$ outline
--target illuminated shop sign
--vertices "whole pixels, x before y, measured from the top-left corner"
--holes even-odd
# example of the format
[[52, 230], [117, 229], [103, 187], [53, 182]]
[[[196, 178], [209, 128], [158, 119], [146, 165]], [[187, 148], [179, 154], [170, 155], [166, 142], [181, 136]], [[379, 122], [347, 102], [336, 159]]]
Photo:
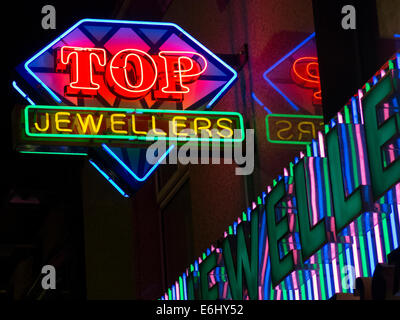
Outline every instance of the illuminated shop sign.
[[173, 23], [141, 22], [110, 20], [85, 19], [80, 21], [51, 43], [38, 52], [23, 65], [24, 71], [38, 82], [56, 102], [68, 105], [118, 107], [181, 109], [210, 108], [230, 87], [237, 77], [236, 72], [229, 66], [181, 28]]
[[298, 115], [286, 114], [270, 114], [266, 116], [266, 126], [267, 140], [272, 143], [291, 144], [308, 144], [312, 139], [316, 139], [318, 131], [323, 131], [324, 125], [323, 116]]
[[319, 70], [316, 46], [315, 37], [315, 33], [313, 33], [277, 61], [264, 72], [263, 76], [266, 81], [283, 99], [293, 111], [305, 111], [302, 113], [317, 114], [321, 114], [320, 108], [322, 103]]
[[190, 299], [229, 299], [314, 300], [327, 299], [338, 292], [353, 293], [355, 277], [371, 277], [377, 264], [386, 262], [388, 253], [399, 247], [400, 229], [400, 53], [397, 53], [350, 100], [331, 122], [325, 126], [324, 132], [319, 132], [316, 139], [307, 145], [305, 153], [301, 153], [266, 190], [228, 229], [221, 238], [198, 258], [167, 291], [161, 299], [179, 300]]
[[[62, 139], [63, 145], [69, 141], [75, 144], [78, 138], [85, 144], [102, 143], [106, 140], [117, 140], [128, 145], [135, 141], [147, 141], [151, 143], [156, 140], [197, 141], [209, 142], [214, 141], [239, 142], [244, 140], [243, 118], [239, 113], [231, 112], [208, 112], [140, 109], [112, 108], [74, 107], [46, 106], [27, 106], [24, 111], [23, 118], [26, 136], [40, 138], [43, 142], [47, 139]], [[241, 136], [234, 136], [234, 130], [240, 130]]]
[[[147, 147], [151, 139], [145, 138], [143, 132], [152, 130], [159, 139], [169, 139], [168, 121], [180, 140], [186, 139], [183, 129], [192, 129], [195, 134], [190, 136], [189, 141], [235, 141], [244, 139], [242, 117], [237, 114], [208, 112], [237, 79], [237, 72], [179, 26], [172, 23], [92, 19], [82, 19], [16, 68], [21, 77], [12, 83], [14, 88], [31, 105], [20, 111], [23, 124], [16, 150], [21, 152], [55, 154], [98, 154], [100, 159], [90, 159], [96, 169], [112, 170], [115, 177], [127, 167], [132, 175], [122, 174], [121, 179], [134, 179], [133, 183], [139, 184], [154, 171], [157, 165], [149, 166], [144, 153], [129, 147]], [[200, 133], [216, 130], [216, 137], [200, 137]], [[242, 136], [233, 140], [231, 132], [240, 128]], [[109, 154], [115, 161], [110, 165]], [[98, 148], [101, 142], [107, 148]], [[160, 158], [167, 157], [167, 152]], [[99, 161], [106, 162], [99, 166]], [[112, 143], [112, 151], [108, 146]]]

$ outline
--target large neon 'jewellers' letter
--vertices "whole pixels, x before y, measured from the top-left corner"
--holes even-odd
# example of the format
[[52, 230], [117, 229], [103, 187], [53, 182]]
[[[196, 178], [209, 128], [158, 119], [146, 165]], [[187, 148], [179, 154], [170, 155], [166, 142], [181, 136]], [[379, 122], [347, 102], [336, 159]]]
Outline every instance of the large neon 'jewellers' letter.
[[207, 69], [207, 60], [202, 55], [195, 52], [179, 51], [160, 51], [158, 55], [161, 59], [161, 64], [163, 61], [164, 67], [164, 72], [160, 72], [159, 77], [158, 89], [154, 93], [156, 99], [179, 100], [180, 102], [183, 98], [183, 93], [188, 93], [191, 89], [183, 84], [190, 84], [197, 80], [202, 73]]
[[100, 85], [93, 80], [94, 71], [103, 72], [106, 64], [106, 54], [104, 49], [96, 48], [85, 48], [79, 47], [63, 46], [59, 52], [56, 68], [57, 71], [66, 71], [69, 64], [70, 66], [70, 72], [71, 80], [70, 84], [65, 87], [65, 94], [71, 96], [91, 96], [96, 95]]
[[157, 78], [157, 67], [155, 62], [150, 55], [143, 51], [135, 49], [124, 49], [115, 54], [108, 66], [106, 72], [106, 81], [110, 88], [114, 93], [127, 99], [138, 99], [145, 96], [152, 88]]

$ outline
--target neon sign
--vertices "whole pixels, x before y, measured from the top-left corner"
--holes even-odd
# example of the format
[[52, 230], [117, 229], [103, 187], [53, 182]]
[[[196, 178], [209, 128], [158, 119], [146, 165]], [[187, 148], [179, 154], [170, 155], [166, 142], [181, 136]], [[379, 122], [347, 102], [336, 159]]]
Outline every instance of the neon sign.
[[119, 107], [178, 109], [188, 109], [211, 108], [216, 102], [231, 86], [238, 76], [233, 69], [181, 28], [173, 23], [125, 21], [111, 20], [83, 19], [77, 23], [27, 61], [19, 70], [24, 77], [28, 76], [39, 83], [42, 87], [56, 102], [70, 105]]
[[289, 144], [300, 144], [304, 145], [309, 143], [313, 139], [317, 139], [317, 131], [323, 131], [324, 127], [323, 116], [296, 115], [286, 114], [270, 114], [266, 116], [266, 126], [267, 140], [272, 143]]
[[[133, 131], [132, 123], [122, 123], [126, 112], [134, 112], [138, 110], [154, 110], [153, 117], [168, 118], [165, 110], [189, 112], [180, 116], [187, 119], [187, 127], [195, 129], [201, 127], [227, 125], [216, 115], [201, 110], [210, 110], [224, 93], [231, 87], [237, 78], [237, 72], [180, 27], [172, 23], [91, 19], [82, 19], [17, 68], [18, 72], [26, 82], [21, 84], [21, 79], [13, 83], [14, 89], [32, 105], [39, 104], [45, 105], [57, 103], [64, 111], [53, 106], [48, 107], [48, 114], [44, 113], [36, 124], [29, 122], [33, 107], [27, 107], [23, 113], [27, 122], [17, 149], [22, 153], [99, 155], [93, 166], [102, 174], [111, 169], [114, 177], [122, 173], [120, 178], [135, 190], [159, 165], [149, 166], [142, 151], [127, 147], [145, 147], [148, 143]], [[230, 128], [242, 128], [241, 118], [228, 116], [233, 121]], [[95, 133], [90, 139], [74, 134], [80, 131]], [[180, 129], [184, 127], [181, 120], [174, 122]], [[90, 110], [80, 113], [82, 108], [90, 108], [93, 113], [89, 116]], [[79, 107], [78, 114], [70, 108]], [[155, 130], [160, 122], [153, 121]], [[123, 126], [130, 126], [130, 130], [123, 130]], [[110, 110], [106, 108], [115, 108], [115, 114]], [[130, 175], [123, 174], [129, 168]], [[100, 122], [101, 114], [105, 122]], [[100, 142], [105, 144], [99, 149]], [[144, 172], [133, 172], [140, 169]], [[72, 128], [67, 126], [78, 125]]]
[[[39, 106], [27, 106], [23, 113], [23, 123], [25, 123], [25, 134], [29, 137], [41, 138], [41, 140], [59, 138], [66, 144], [69, 141], [75, 145], [79, 138], [84, 145], [93, 144], [100, 144], [107, 140], [115, 139], [120, 143], [124, 143], [128, 146], [136, 141], [141, 141], [151, 143], [156, 140], [195, 141], [202, 141], [209, 142], [214, 141], [241, 142], [244, 138], [243, 118], [239, 113], [231, 112], [207, 112], [140, 109], [77, 107]], [[233, 137], [234, 130], [240, 130], [242, 133], [240, 138]], [[188, 128], [193, 134], [187, 133]]]
[[313, 33], [296, 46], [271, 66], [263, 73], [263, 77], [266, 81], [283, 99], [288, 106], [295, 111], [305, 110], [303, 113], [316, 114], [320, 114], [321, 98], [321, 94], [317, 54], [315, 39], [315, 33]]
[[[106, 87], [116, 95], [126, 99], [138, 100], [153, 92], [152, 99], [156, 100], [160, 99], [176, 101], [183, 101], [184, 94], [190, 92], [188, 85], [198, 80], [200, 75], [207, 70], [207, 60], [200, 53], [187, 51], [161, 51], [156, 55], [152, 56], [141, 50], [132, 48], [120, 50], [107, 61], [105, 49], [64, 46], [57, 53], [56, 71], [70, 73], [70, 83], [64, 88], [66, 96], [95, 96], [104, 92]], [[94, 81], [95, 75], [103, 74], [103, 79], [97, 76], [98, 81]], [[154, 91], [154, 87], [159, 88]]]
[[354, 293], [353, 283], [356, 277], [372, 277], [377, 263], [385, 263], [387, 254], [399, 247], [400, 231], [400, 53], [396, 53], [349, 102], [325, 128], [325, 132], [319, 132], [316, 139], [307, 145], [306, 153], [301, 153], [266, 190], [225, 232], [223, 238], [209, 248], [186, 270], [160, 299], [164, 300], [211, 299], [323, 300], [330, 298], [337, 292]]

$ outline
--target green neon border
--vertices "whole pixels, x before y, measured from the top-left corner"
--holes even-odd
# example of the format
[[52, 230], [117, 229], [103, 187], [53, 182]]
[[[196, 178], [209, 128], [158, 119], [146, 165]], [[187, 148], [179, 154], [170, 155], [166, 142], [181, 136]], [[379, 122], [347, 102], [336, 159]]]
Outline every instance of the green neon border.
[[[131, 141], [150, 141], [165, 140], [169, 141], [202, 142], [243, 142], [245, 137], [244, 130], [244, 124], [242, 114], [235, 112], [198, 111], [174, 110], [163, 110], [141, 109], [117, 108], [80, 107], [78, 106], [74, 107], [62, 106], [27, 105], [24, 110], [25, 134], [31, 137], [57, 137], [70, 140], [71, 139], [83, 138], [88, 139], [105, 139], [110, 140], [117, 139]], [[28, 113], [30, 109], [66, 110], [71, 110], [76, 111], [80, 110], [93, 111], [111, 111], [116, 112], [120, 111], [128, 113], [146, 113], [155, 114], [159, 113], [186, 114], [213, 115], [213, 116], [222, 115], [238, 116], [239, 124], [241, 132], [241, 138], [238, 139], [234, 138], [225, 139], [205, 138], [168, 137], [147, 137], [131, 135], [85, 135], [79, 134], [75, 135], [57, 134], [52, 134], [30, 133], [29, 128]]]
[[265, 119], [266, 123], [266, 133], [267, 139], [270, 143], [281, 144], [286, 144], [303, 145], [307, 145], [311, 143], [311, 141], [297, 142], [299, 141], [291, 141], [273, 140], [270, 138], [268, 121], [269, 117], [277, 117], [298, 118], [304, 118], [319, 119], [323, 119], [323, 116], [313, 115], [304, 115], [284, 114], [268, 114]]
[[19, 153], [26, 154], [38, 154], [55, 155], [69, 155], [82, 156], [86, 156], [89, 154], [85, 153], [78, 153], [60, 152], [42, 151], [26, 151], [20, 150], [22, 151], [18, 151]]

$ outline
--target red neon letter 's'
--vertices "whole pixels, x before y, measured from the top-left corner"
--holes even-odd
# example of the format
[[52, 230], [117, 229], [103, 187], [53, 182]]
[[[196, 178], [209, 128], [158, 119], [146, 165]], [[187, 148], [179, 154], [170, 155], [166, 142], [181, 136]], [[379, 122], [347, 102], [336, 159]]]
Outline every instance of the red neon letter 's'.
[[157, 67], [155, 62], [150, 55], [143, 51], [135, 49], [125, 49], [120, 51], [113, 57], [108, 66], [106, 72], [106, 81], [110, 88], [114, 93], [127, 99], [138, 99], [145, 96], [152, 89], [157, 77]]
[[322, 100], [321, 96], [321, 92], [319, 72], [318, 57], [300, 57], [293, 63], [291, 71], [292, 79], [300, 86], [306, 88], [310, 88], [314, 90], [313, 97], [313, 104], [321, 104]]
[[179, 51], [162, 51], [158, 53], [164, 66], [164, 70], [159, 75], [158, 89], [154, 93], [155, 98], [158, 99], [175, 100], [182, 101], [183, 97], [183, 93], [188, 93], [191, 89], [183, 84], [189, 84], [195, 82], [199, 77], [207, 68], [207, 60], [200, 54], [195, 52]]
[[92, 96], [96, 95], [100, 85], [94, 82], [93, 78], [94, 72], [103, 72], [106, 64], [106, 53], [104, 49], [96, 48], [88, 48], [63, 46], [58, 53], [56, 68], [56, 71], [66, 71], [69, 64], [70, 66], [70, 73], [71, 81], [69, 85], [65, 87], [65, 94], [72, 96]]

